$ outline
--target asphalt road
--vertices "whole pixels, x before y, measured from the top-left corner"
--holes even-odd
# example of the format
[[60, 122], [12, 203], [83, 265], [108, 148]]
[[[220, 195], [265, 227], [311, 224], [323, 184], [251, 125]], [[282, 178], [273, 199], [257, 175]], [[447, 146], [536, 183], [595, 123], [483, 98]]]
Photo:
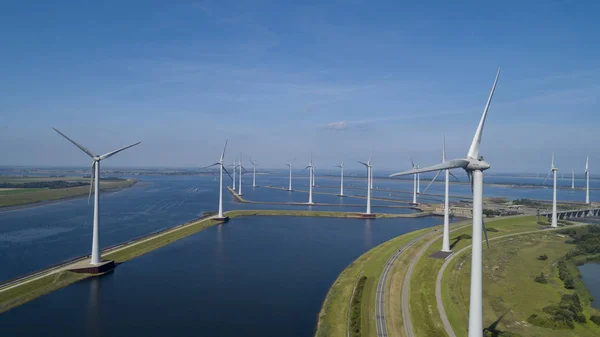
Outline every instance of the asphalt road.
[[391, 257], [386, 261], [384, 269], [378, 283], [376, 293], [376, 310], [375, 314], [377, 335], [379, 337], [387, 337], [388, 335], [387, 324], [385, 314], [385, 293], [387, 278], [394, 263], [400, 254], [416, 242], [431, 234], [429, 232], [412, 240], [403, 246]]

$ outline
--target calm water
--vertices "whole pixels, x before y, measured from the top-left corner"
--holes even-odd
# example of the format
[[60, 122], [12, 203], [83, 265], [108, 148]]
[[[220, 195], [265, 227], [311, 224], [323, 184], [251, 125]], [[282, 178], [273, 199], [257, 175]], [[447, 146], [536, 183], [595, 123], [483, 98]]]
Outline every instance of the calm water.
[[578, 267], [582, 275], [582, 279], [587, 288], [590, 292], [595, 301], [591, 302], [593, 307], [600, 310], [600, 264], [596, 263], [589, 263]]
[[112, 273], [97, 279], [77, 283], [2, 314], [0, 318], [3, 334], [10, 336], [46, 336], [50, 335], [73, 336], [166, 336], [173, 335], [230, 336], [312, 336], [321, 304], [330, 286], [345, 267], [366, 250], [380, 243], [404, 233], [439, 223], [436, 218], [363, 220], [359, 219], [328, 219], [293, 217], [250, 217], [233, 219], [227, 224], [213, 227], [123, 264]]

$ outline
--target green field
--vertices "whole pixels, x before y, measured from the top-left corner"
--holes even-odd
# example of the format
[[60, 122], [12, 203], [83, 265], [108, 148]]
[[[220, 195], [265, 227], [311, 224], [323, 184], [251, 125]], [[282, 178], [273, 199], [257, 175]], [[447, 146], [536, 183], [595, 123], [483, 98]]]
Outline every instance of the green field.
[[[0, 190], [0, 207], [14, 206], [62, 199], [85, 195], [89, 194], [89, 186], [77, 186], [79, 187], [59, 188], [55, 189], [41, 188], [24, 188], [8, 190]], [[14, 178], [0, 177], [0, 182], [17, 184], [22, 183], [41, 181], [55, 181], [59, 180], [80, 181], [89, 181], [88, 179], [67, 177], [57, 178]], [[101, 180], [100, 185], [100, 190], [106, 190], [123, 188], [128, 187], [138, 182], [132, 178], [125, 180]]]
[[[556, 232], [548, 231], [502, 238], [497, 242], [493, 242], [490, 250], [484, 248], [483, 291], [484, 327], [489, 327], [495, 323], [495, 330], [516, 333], [521, 336], [546, 337], [579, 336], [600, 336], [600, 327], [592, 323], [575, 323], [575, 330], [556, 330], [534, 326], [528, 323], [527, 318], [533, 314], [543, 314], [542, 307], [559, 303], [562, 295], [577, 292], [582, 300], [585, 314], [589, 318], [590, 314], [600, 314], [589, 305], [589, 294], [582, 282], [577, 280], [575, 290], [566, 290], [558, 276], [556, 260], [574, 247], [564, 242], [569, 238]], [[451, 261], [444, 275], [442, 286], [443, 303], [456, 336], [467, 335], [470, 274], [470, 250], [467, 251]], [[527, 218], [502, 220], [503, 224], [493, 225], [501, 230], [495, 236], [506, 235], [510, 227], [520, 226], [518, 231], [536, 230], [536, 224]], [[548, 278], [548, 284], [534, 283], [534, 278], [542, 273]], [[535, 258], [545, 253], [549, 258], [543, 262]], [[435, 303], [435, 299], [430, 299], [431, 303]]]

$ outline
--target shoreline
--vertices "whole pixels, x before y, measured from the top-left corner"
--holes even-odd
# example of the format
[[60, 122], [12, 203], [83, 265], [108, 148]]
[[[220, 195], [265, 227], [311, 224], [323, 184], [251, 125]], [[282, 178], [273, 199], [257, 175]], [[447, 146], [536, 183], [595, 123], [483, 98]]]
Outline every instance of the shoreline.
[[[69, 271], [70, 267], [89, 258], [89, 255], [77, 257], [64, 263], [60, 264], [7, 281], [0, 285], [0, 313], [21, 305], [49, 293], [74, 283], [98, 275], [86, 274], [79, 274]], [[215, 219], [215, 215], [211, 214], [156, 232], [104, 249], [101, 254], [102, 258], [113, 260], [117, 266], [130, 260], [216, 225], [223, 225], [226, 221]], [[224, 213], [225, 217], [233, 218], [251, 216], [286, 216], [329, 217], [356, 219], [362, 219], [354, 212], [335, 212], [292, 210], [233, 210]], [[401, 214], [381, 213], [381, 217], [406, 218], [396, 216]]]
[[[82, 193], [84, 194], [80, 194], [57, 199], [49, 200], [43, 200], [12, 205], [6, 206], [0, 206], [0, 213], [8, 212], [17, 211], [47, 206], [64, 202], [79, 198], [85, 197], [86, 193]], [[138, 184], [140, 180], [131, 178], [127, 178], [126, 181], [131, 181], [131, 184], [122, 186], [103, 188], [100, 189], [100, 193], [105, 195], [108, 194], [113, 194], [127, 189], [133, 187]]]

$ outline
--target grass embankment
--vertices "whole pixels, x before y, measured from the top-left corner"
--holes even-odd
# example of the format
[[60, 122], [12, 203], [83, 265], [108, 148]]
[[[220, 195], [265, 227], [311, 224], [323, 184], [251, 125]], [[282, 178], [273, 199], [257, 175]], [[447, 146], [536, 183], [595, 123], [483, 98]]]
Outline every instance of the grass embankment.
[[[413, 331], [418, 336], [447, 336], [440, 319], [436, 306], [435, 288], [437, 273], [445, 261], [428, 257], [441, 248], [441, 239], [437, 239], [423, 254], [415, 266], [410, 284], [410, 297], [409, 308]], [[506, 219], [490, 219], [486, 220], [489, 238], [524, 231], [535, 230], [539, 227], [535, 221], [535, 217], [519, 217]], [[471, 237], [472, 231], [471, 225], [451, 232], [450, 239], [452, 250], [456, 252], [472, 243]], [[454, 314], [445, 309], [449, 317]], [[484, 254], [488, 252], [484, 244]]]
[[[342, 218], [354, 218], [361, 219], [361, 213], [355, 212], [320, 211], [294, 210], [237, 210], [226, 212], [226, 215], [232, 218], [240, 216], [287, 216], [310, 217], [319, 217]], [[431, 214], [427, 212], [420, 213], [397, 214], [389, 213], [380, 213], [376, 214], [376, 218], [411, 218], [427, 216]]]
[[[198, 232], [222, 222], [206, 218], [180, 225], [160, 233], [125, 244], [102, 253], [103, 260], [113, 260], [117, 263], [122, 263]], [[6, 291], [0, 290], [0, 312], [4, 311], [75, 282], [86, 278], [90, 275], [72, 273], [67, 271], [63, 271], [46, 276], [38, 280], [30, 282]], [[295, 210], [237, 210], [224, 213], [231, 218], [246, 216], [313, 216], [351, 218], [352, 214], [346, 214], [342, 212], [318, 212]]]
[[[46, 188], [29, 188], [9, 190], [0, 191], [0, 207], [14, 206], [35, 203], [45, 201], [51, 201], [85, 195], [89, 194], [89, 186], [86, 185], [82, 186], [52, 189]], [[138, 181], [134, 179], [128, 179], [124, 180], [108, 180], [100, 182], [100, 191], [130, 187]], [[15, 183], [23, 181], [23, 179], [17, 180], [7, 180]], [[83, 178], [68, 178], [70, 180], [84, 180]], [[67, 178], [52, 178], [64, 180]], [[35, 180], [29, 180], [26, 182], [31, 182]], [[90, 181], [86, 179], [85, 181]]]
[[66, 271], [63, 271], [22, 285], [6, 291], [0, 292], [0, 313], [23, 304], [34, 299], [71, 284], [88, 277], [88, 275], [75, 273]]
[[[544, 231], [536, 233], [517, 235], [492, 241], [491, 249], [484, 248], [483, 289], [483, 307], [484, 327], [499, 331], [514, 333], [520, 336], [545, 337], [580, 336], [600, 336], [600, 327], [589, 321], [590, 315], [599, 313], [589, 305], [589, 293], [581, 281], [577, 279], [573, 290], [565, 289], [563, 282], [558, 277], [557, 261], [575, 246], [566, 243], [568, 237], [555, 231]], [[456, 335], [462, 336], [467, 334], [470, 278], [470, 248], [452, 260], [444, 274], [442, 285], [442, 295], [446, 313]], [[563, 296], [577, 293], [582, 301], [584, 315], [588, 318], [588, 323], [574, 323], [574, 330], [555, 330], [532, 325], [527, 320], [532, 314], [545, 315], [542, 308], [559, 304]], [[532, 217], [501, 220], [492, 225], [500, 230], [492, 236], [506, 235], [510, 227], [520, 226], [512, 232], [525, 232], [539, 228]], [[534, 280], [544, 273], [547, 284], [538, 283]], [[537, 257], [546, 254], [546, 260]], [[431, 303], [435, 303], [435, 299], [430, 299]], [[577, 273], [576, 269], [570, 272]]]
[[361, 306], [361, 336], [375, 336], [375, 294], [379, 278], [383, 271], [385, 263], [397, 250], [415, 238], [428, 232], [432, 232], [434, 228], [427, 228], [408, 233], [383, 243], [363, 254], [349, 265], [338, 277], [329, 290], [321, 309], [316, 333], [316, 337], [335, 336], [347, 336], [349, 302], [357, 279], [361, 273], [367, 278], [363, 290]]

